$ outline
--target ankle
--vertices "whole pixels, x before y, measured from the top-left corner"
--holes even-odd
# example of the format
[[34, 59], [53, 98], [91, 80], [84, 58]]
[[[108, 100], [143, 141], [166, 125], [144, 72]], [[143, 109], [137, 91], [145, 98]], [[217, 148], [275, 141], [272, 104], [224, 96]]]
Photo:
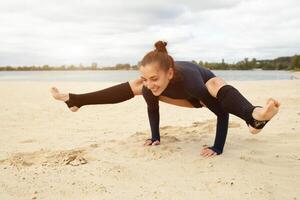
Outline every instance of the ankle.
[[70, 98], [69, 93], [65, 93], [67, 94], [62, 94], [62, 100], [65, 102], [69, 100]]
[[263, 115], [262, 108], [261, 107], [257, 107], [253, 110], [252, 115], [252, 117], [257, 120], [262, 120], [263, 119]]

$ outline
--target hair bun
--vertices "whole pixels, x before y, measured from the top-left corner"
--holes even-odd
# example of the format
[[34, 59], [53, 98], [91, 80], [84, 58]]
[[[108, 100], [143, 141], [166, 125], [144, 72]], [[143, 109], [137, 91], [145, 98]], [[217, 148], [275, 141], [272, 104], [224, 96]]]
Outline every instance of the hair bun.
[[156, 51], [166, 53], [168, 53], [166, 48], [167, 44], [167, 42], [163, 41], [157, 41], [155, 44]]

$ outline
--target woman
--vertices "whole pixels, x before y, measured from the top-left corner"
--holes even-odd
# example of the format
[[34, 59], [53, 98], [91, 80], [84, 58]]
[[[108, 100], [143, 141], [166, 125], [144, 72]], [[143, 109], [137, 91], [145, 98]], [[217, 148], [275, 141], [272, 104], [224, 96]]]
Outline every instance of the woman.
[[254, 106], [233, 87], [229, 85], [222, 79], [216, 76], [209, 70], [189, 62], [183, 61], [174, 61], [172, 57], [168, 54], [166, 47], [167, 43], [162, 41], [155, 42], [155, 50], [151, 51], [145, 55], [139, 65], [139, 69], [141, 73], [141, 78], [113, 86], [99, 91], [84, 94], [60, 93], [54, 86], [51, 90], [53, 97], [58, 100], [64, 101], [73, 112], [77, 111], [82, 106], [96, 104], [107, 104], [123, 102], [132, 98], [136, 95], [143, 95], [147, 105], [148, 114], [151, 130], [151, 138], [146, 140], [144, 145], [160, 145], [159, 120], [159, 100], [168, 103], [180, 106], [195, 108], [206, 107], [214, 113], [217, 117], [216, 137], [213, 146], [205, 146], [202, 150], [201, 155], [207, 157], [222, 154], [227, 134], [228, 127], [229, 113], [236, 115], [245, 121], [248, 126], [251, 133], [255, 134], [261, 131], [261, 130], [270, 119], [276, 115], [279, 109], [280, 103], [272, 98], [268, 99], [264, 107]]

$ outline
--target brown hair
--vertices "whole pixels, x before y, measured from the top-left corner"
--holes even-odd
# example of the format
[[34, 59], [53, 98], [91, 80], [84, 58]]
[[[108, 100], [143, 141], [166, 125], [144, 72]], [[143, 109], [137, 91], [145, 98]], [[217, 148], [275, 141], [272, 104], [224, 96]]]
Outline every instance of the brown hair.
[[139, 67], [142, 66], [153, 63], [153, 62], [157, 62], [159, 67], [163, 70], [166, 71], [170, 69], [168, 68], [173, 68], [174, 72], [174, 75], [172, 79], [171, 80], [172, 82], [176, 81], [181, 80], [181, 77], [177, 69], [176, 68], [173, 58], [169, 55], [167, 49], [166, 50], [167, 42], [163, 41], [158, 41], [154, 44], [155, 48], [154, 50], [147, 53], [139, 63]]

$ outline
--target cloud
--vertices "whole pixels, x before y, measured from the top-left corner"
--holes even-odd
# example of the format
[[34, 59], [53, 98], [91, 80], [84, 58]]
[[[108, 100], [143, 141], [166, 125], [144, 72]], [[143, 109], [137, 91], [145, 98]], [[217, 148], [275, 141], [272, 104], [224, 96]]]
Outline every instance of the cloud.
[[49, 64], [54, 65], [73, 64], [97, 62], [104, 65], [111, 65], [128, 62], [135, 65], [143, 56], [147, 52], [153, 49], [153, 44], [158, 40], [162, 39], [168, 41], [169, 52], [177, 60], [198, 60], [219, 61], [223, 58], [227, 61], [233, 62], [246, 57], [269, 58], [299, 53], [300, 47], [300, 9], [300, 3], [295, 0], [275, 1], [267, 0], [263, 1], [255, 0], [246, 1], [240, 0], [182, 1], [184, 0], [147, 1], [127, 0], [129, 1], [113, 0], [104, 2], [95, 0], [67, 0], [61, 1], [57, 0], [45, 1], [34, 0], [22, 1], [13, 0], [0, 2], [0, 38], [0, 65], [36, 65]]

